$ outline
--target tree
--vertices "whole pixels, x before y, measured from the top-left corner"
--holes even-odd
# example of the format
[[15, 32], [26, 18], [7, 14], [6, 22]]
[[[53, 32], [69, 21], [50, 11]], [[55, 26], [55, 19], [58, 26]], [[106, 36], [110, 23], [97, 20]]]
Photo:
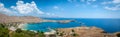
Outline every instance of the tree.
[[39, 37], [45, 37], [44, 32], [40, 31], [38, 31], [38, 33]]
[[72, 28], [72, 32], [76, 32], [73, 30]]
[[21, 29], [17, 29], [15, 32], [19, 33], [23, 31]]
[[0, 27], [4, 28], [5, 27], [4, 24], [0, 23]]
[[120, 33], [119, 34], [118, 32], [117, 37], [120, 37]]
[[[0, 28], [0, 37], [9, 37], [9, 30], [7, 28], [1, 27]], [[0, 25], [3, 26], [5, 25]]]

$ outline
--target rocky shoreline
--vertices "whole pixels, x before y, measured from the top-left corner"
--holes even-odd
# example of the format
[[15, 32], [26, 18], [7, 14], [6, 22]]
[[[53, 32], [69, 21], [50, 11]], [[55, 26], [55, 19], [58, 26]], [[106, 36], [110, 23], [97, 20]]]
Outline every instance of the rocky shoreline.
[[57, 29], [57, 36], [64, 37], [120, 37], [117, 35], [120, 35], [120, 32], [114, 33], [104, 33], [106, 32], [102, 29], [95, 27], [89, 27], [81, 26], [81, 27], [67, 28], [61, 28]]

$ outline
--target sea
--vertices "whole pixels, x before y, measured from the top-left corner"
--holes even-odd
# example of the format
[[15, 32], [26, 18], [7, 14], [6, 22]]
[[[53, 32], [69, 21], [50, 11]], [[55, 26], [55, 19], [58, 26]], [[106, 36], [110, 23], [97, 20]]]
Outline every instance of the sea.
[[120, 19], [101, 19], [97, 18], [99, 19], [91, 18], [44, 18], [42, 19], [53, 20], [75, 20], [76, 22], [63, 23], [53, 22], [44, 22], [40, 23], [42, 22], [38, 23], [30, 23], [26, 24], [25, 28], [24, 29], [30, 30], [41, 31], [45, 32], [50, 31], [48, 28], [54, 29], [61, 28], [69, 28], [76, 27], [85, 26], [92, 27], [93, 26], [103, 29], [104, 31], [109, 33], [120, 32]]

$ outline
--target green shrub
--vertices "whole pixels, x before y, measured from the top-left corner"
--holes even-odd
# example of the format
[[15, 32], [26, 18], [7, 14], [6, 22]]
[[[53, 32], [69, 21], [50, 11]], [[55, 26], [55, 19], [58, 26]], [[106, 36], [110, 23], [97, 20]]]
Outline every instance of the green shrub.
[[21, 29], [17, 29], [15, 32], [19, 33], [23, 31]]

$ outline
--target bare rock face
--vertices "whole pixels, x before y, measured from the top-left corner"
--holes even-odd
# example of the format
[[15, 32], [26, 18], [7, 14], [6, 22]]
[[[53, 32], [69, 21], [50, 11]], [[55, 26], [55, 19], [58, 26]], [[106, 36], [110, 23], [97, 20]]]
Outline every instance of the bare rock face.
[[28, 16], [8, 16], [4, 14], [1, 14], [0, 12], [0, 23], [12, 23], [16, 22], [23, 23], [36, 23], [41, 21], [41, 19], [36, 17]]
[[105, 31], [101, 29], [96, 27], [76, 27], [74, 28], [63, 28], [57, 29], [57, 34], [58, 36], [67, 37], [117, 37], [117, 36], [113, 34], [103, 33]]

